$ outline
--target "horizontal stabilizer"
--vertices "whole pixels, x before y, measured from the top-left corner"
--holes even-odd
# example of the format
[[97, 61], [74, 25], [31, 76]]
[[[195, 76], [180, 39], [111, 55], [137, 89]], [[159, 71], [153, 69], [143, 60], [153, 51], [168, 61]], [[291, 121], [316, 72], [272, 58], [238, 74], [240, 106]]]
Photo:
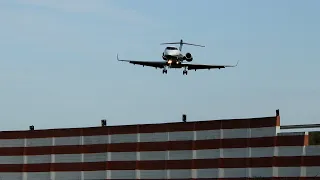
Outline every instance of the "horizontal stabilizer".
[[180, 42], [175, 42], [161, 43], [161, 45], [170, 44], [177, 44], [184, 45], [182, 44], [189, 45], [202, 47], [206, 47], [205, 46], [196, 44], [183, 42], [183, 40], [180, 40]]

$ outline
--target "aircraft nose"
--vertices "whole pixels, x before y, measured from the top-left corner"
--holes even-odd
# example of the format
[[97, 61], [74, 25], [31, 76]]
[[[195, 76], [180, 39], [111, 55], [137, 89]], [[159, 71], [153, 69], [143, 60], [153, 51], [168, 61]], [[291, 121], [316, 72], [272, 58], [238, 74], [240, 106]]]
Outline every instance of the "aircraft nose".
[[167, 53], [165, 54], [173, 56], [177, 54], [175, 51], [167, 51]]

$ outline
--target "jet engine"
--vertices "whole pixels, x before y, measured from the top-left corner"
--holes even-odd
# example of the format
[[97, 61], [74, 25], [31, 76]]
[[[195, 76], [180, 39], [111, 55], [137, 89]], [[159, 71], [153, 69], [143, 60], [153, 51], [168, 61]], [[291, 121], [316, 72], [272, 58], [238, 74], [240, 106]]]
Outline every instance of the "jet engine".
[[186, 61], [191, 62], [193, 59], [192, 55], [190, 55], [192, 54], [188, 52], [188, 54], [187, 52], [184, 58]]

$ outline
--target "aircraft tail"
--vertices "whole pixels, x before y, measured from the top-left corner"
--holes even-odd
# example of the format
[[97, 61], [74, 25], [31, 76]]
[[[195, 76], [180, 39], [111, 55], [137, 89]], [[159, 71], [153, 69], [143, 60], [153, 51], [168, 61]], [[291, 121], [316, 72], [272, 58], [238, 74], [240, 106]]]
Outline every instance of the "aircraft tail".
[[161, 45], [168, 44], [177, 44], [184, 45], [182, 44], [189, 45], [202, 47], [206, 47], [205, 46], [197, 44], [190, 43], [184, 42], [183, 41], [181, 38], [180, 42], [173, 42], [161, 43]]
[[173, 42], [161, 43], [161, 45], [168, 44], [179, 44], [180, 45], [179, 49], [181, 52], [182, 47], [184, 44], [187, 45], [197, 46], [201, 47], [205, 47], [206, 46], [191, 43], [183, 42], [183, 41], [181, 38], [180, 42]]

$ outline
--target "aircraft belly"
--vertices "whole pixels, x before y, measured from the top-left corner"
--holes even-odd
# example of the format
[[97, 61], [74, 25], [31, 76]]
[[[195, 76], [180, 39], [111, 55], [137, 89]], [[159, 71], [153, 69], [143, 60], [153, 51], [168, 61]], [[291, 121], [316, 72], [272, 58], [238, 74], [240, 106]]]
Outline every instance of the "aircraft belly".
[[179, 58], [176, 56], [166, 55], [166, 59], [171, 60], [177, 60]]
[[180, 66], [172, 66], [169, 68], [176, 69], [180, 69], [182, 67]]
[[173, 63], [168, 66], [171, 68], [181, 68], [182, 67], [181, 64], [179, 64]]

